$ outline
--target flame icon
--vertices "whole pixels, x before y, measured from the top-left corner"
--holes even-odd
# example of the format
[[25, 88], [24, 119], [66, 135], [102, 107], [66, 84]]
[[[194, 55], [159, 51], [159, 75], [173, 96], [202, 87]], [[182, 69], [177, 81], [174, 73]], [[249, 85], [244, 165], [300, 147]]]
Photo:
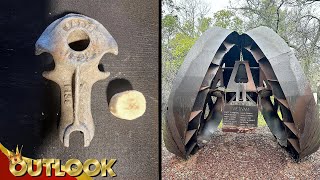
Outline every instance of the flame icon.
[[16, 164], [21, 162], [22, 160], [22, 155], [21, 153], [23, 145], [21, 147], [19, 152], [18, 146], [17, 144], [16, 151], [15, 153], [14, 150], [10, 151], [8, 150], [9, 157], [8, 155], [9, 160], [11, 163], [12, 164]]

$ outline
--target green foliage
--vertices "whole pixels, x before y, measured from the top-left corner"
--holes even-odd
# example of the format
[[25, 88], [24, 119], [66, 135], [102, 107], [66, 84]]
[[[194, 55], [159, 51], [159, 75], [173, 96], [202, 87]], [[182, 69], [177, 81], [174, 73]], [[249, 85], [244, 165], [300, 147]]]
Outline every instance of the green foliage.
[[248, 3], [243, 5], [240, 9], [244, 10], [243, 11], [242, 14], [250, 20], [246, 22], [247, 30], [255, 27], [262, 26], [266, 26], [272, 29], [278, 33], [280, 36], [285, 30], [284, 20], [287, 15], [287, 11], [284, 9], [282, 10], [281, 6], [283, 6], [280, 1], [268, 0], [263, 0], [258, 2], [257, 0], [250, 0], [252, 1], [248, 1]]
[[166, 14], [162, 20], [162, 42], [166, 41], [163, 45], [165, 48], [170, 42], [170, 40], [174, 34], [177, 30], [178, 23], [178, 19], [177, 16], [174, 16], [170, 14], [167, 15]]
[[212, 18], [208, 17], [203, 17], [205, 18], [200, 18], [198, 19], [199, 23], [198, 29], [200, 33], [202, 33], [206, 31], [208, 29], [209, 29], [210, 26], [212, 22]]
[[259, 110], [258, 115], [258, 127], [263, 127], [267, 125], [265, 120], [263, 116]]
[[197, 38], [191, 37], [183, 33], [178, 33], [171, 41], [169, 46], [172, 47], [172, 54], [174, 58], [174, 59], [179, 61], [183, 60], [186, 55], [195, 42]]
[[162, 27], [163, 29], [167, 29], [168, 31], [173, 32], [176, 28], [178, 24], [178, 20], [177, 16], [174, 16], [170, 14], [166, 15], [165, 15], [163, 19], [162, 17]]
[[232, 11], [228, 10], [220, 10], [214, 14], [214, 21], [215, 19], [214, 25], [220, 27], [241, 32], [243, 31], [243, 21], [238, 17]]
[[167, 61], [164, 62], [164, 71], [170, 70], [174, 70], [175, 71], [179, 69], [182, 64], [183, 60], [182, 58], [181, 60], [177, 60]]

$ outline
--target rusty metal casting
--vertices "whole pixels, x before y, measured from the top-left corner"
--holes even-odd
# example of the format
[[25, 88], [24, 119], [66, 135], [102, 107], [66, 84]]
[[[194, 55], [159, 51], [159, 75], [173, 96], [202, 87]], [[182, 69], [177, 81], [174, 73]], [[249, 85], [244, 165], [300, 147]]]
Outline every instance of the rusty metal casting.
[[[270, 29], [266, 27], [259, 27], [240, 35], [236, 32], [215, 27], [206, 31], [189, 51], [175, 79], [169, 99], [163, 135], [165, 144], [169, 151], [184, 158], [194, 153], [211, 139], [224, 116], [227, 104], [239, 104], [247, 108], [251, 104], [252, 108], [259, 108], [268, 126], [280, 145], [290, 152], [294, 158], [299, 159], [316, 151], [320, 145], [320, 123], [316, 104], [312, 94], [310, 86], [296, 57], [283, 39]], [[239, 75], [231, 72], [238, 68]]]
[[46, 52], [50, 53], [54, 58], [55, 66], [54, 70], [42, 73], [44, 77], [55, 82], [60, 86], [61, 92], [61, 119], [59, 125], [59, 136], [65, 147], [68, 147], [70, 134], [74, 131], [81, 131], [84, 136], [84, 146], [88, 147], [94, 135], [94, 124], [91, 112], [91, 88], [96, 81], [104, 79], [109, 76], [110, 72], [101, 72], [98, 68], [99, 61], [105, 53], [112, 53], [117, 55], [118, 51], [117, 43], [104, 26], [95, 20], [85, 16], [77, 14], [69, 14], [59, 19], [58, 19], [48, 26], [37, 41], [35, 45], [36, 51], [36, 55]]

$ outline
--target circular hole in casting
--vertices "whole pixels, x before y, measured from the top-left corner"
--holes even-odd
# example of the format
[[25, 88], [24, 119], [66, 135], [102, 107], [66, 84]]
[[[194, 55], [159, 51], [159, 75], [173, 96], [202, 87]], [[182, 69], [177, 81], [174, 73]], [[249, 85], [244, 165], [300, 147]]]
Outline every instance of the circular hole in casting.
[[67, 40], [68, 42], [69, 47], [75, 51], [82, 51], [86, 49], [88, 47], [90, 43], [90, 39], [87, 33], [82, 30], [73, 30], [69, 35]]

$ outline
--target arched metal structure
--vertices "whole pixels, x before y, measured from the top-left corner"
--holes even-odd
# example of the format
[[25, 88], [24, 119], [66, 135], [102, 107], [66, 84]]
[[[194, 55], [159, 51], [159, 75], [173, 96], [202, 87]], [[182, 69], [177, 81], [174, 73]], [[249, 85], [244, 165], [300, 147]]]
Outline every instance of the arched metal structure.
[[236, 32], [217, 27], [213, 27], [204, 33], [190, 50], [175, 79], [169, 99], [163, 134], [165, 144], [168, 150], [178, 156], [185, 158], [194, 153], [210, 140], [222, 119], [223, 107], [225, 103], [229, 101], [226, 88], [230, 79], [232, 69], [240, 58], [241, 51], [245, 61], [250, 67], [252, 74], [254, 85], [248, 93], [252, 102], [256, 102], [268, 126], [280, 145], [288, 150], [297, 159], [304, 157], [316, 151], [320, 145], [320, 123], [316, 104], [309, 84], [296, 57], [284, 40], [268, 27], [259, 27], [240, 35]]

